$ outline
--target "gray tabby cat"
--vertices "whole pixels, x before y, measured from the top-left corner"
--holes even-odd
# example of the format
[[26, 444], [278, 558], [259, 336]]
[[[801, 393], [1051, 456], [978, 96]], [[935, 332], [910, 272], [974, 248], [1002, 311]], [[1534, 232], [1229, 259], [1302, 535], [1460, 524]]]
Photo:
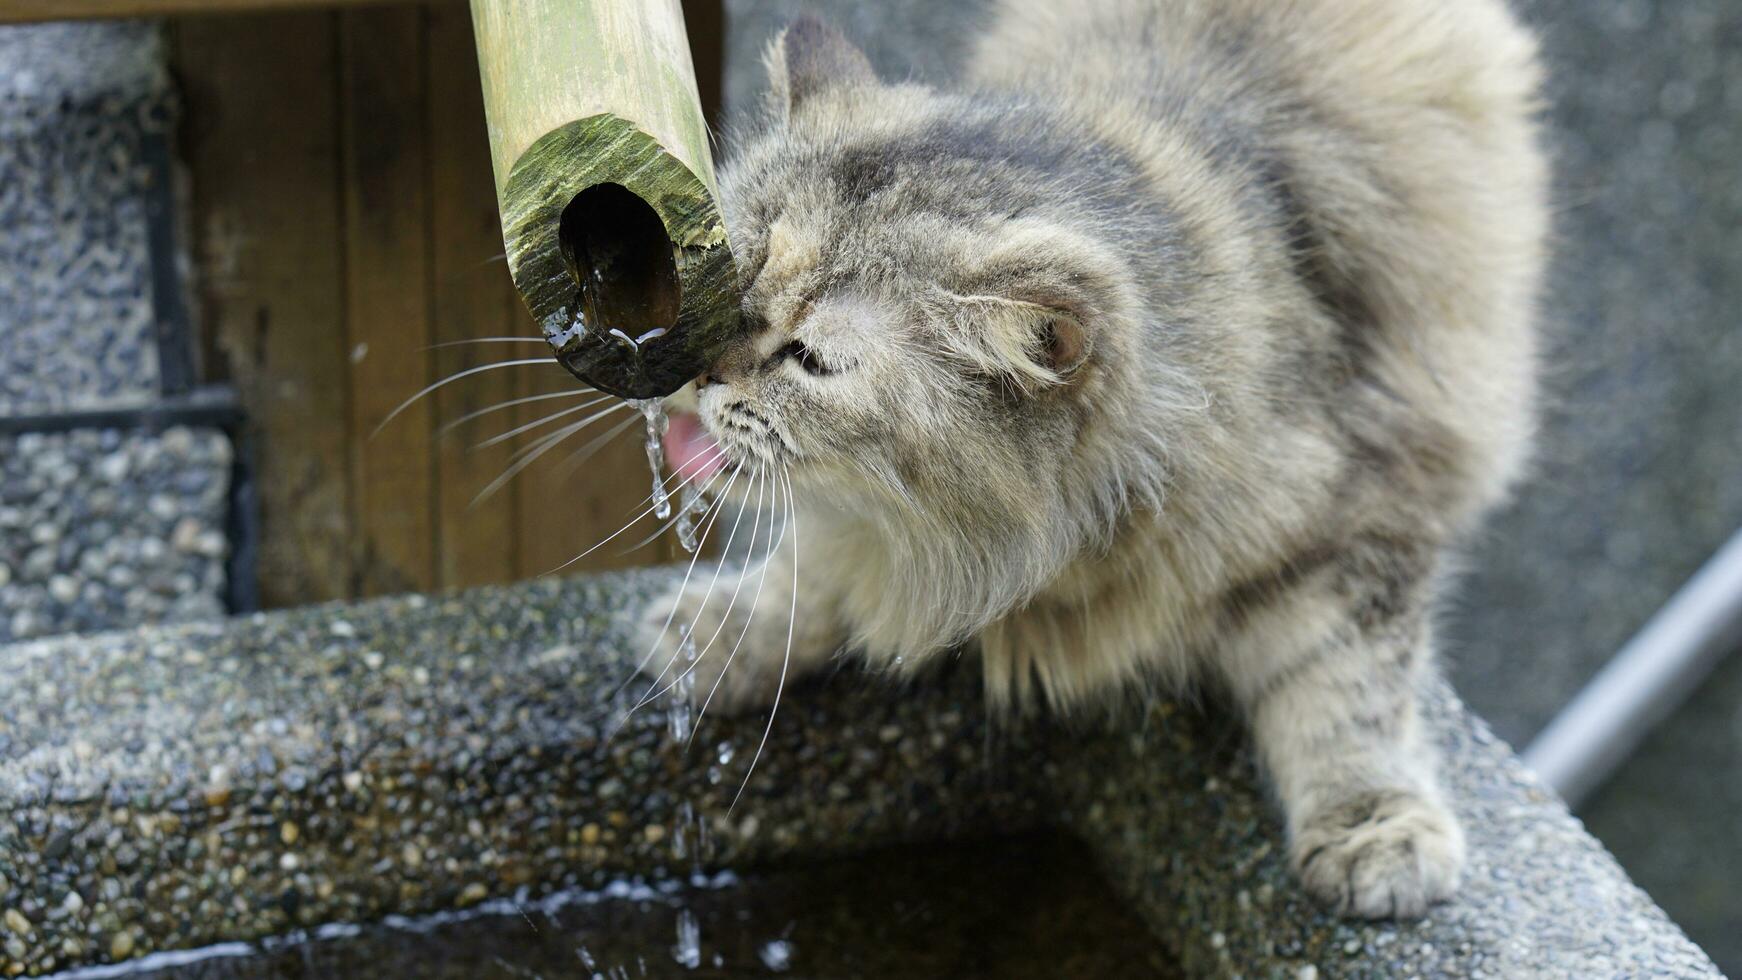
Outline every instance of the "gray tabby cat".
[[[977, 646], [993, 704], [1080, 710], [1153, 685], [1218, 687], [1243, 710], [1286, 815], [1292, 863], [1309, 892], [1350, 916], [1417, 916], [1455, 890], [1465, 849], [1416, 717], [1415, 690], [1432, 654], [1431, 617], [1448, 550], [1508, 489], [1532, 439], [1535, 360], [1532, 325], [1547, 220], [1545, 163], [1538, 144], [1536, 46], [1500, 0], [1005, 0], [957, 92], [878, 81], [864, 55], [831, 28], [801, 19], [769, 48], [769, 123], [736, 154], [722, 181], [753, 330], [698, 382], [695, 420], [675, 424], [667, 449], [687, 475], [760, 470], [771, 500], [789, 478], [799, 528], [736, 589], [698, 575], [652, 617], [746, 641], [714, 643], [696, 666], [698, 702], [713, 692], [715, 709], [768, 704], [779, 685], [849, 649], [898, 674], [964, 641]], [[676, 626], [656, 649], [676, 653]]]

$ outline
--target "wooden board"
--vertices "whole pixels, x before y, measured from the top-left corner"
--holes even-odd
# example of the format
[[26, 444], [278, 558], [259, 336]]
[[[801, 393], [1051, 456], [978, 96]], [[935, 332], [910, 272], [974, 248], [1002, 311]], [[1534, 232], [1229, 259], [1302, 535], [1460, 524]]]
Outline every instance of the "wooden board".
[[[651, 478], [642, 445], [643, 427], [638, 414], [621, 410], [569, 439], [521, 475], [521, 577], [529, 577], [553, 571], [617, 531], [641, 510], [651, 489]], [[623, 552], [653, 530], [650, 518], [562, 571], [567, 574], [650, 564], [667, 558], [671, 551], [663, 541], [630, 554]], [[615, 426], [633, 418], [635, 422], [582, 462], [574, 455]]]
[[[444, 442], [437, 437], [444, 423], [513, 398], [578, 388], [555, 363], [483, 373], [441, 388], [369, 441], [380, 417], [428, 383], [478, 364], [548, 355], [547, 347], [491, 344], [420, 348], [487, 337], [538, 336], [506, 270], [467, 10], [456, 3], [203, 18], [171, 22], [175, 70], [187, 97], [182, 152], [190, 175], [206, 361], [237, 386], [255, 428], [262, 516], [261, 584], [265, 603], [280, 606], [390, 591], [484, 584], [546, 573], [610, 534], [643, 507], [650, 488], [638, 421], [579, 469], [569, 466], [574, 451], [630, 413], [620, 412], [572, 437], [476, 508], [472, 499], [509, 465], [509, 454], [560, 425], [560, 421], [488, 450], [469, 451], [479, 441], [580, 401], [533, 402], [484, 416]], [[654, 526], [646, 520], [564, 574], [668, 560], [677, 552], [669, 538], [625, 556]]]
[[[447, 377], [477, 365], [541, 355], [538, 345], [465, 344], [472, 339], [501, 336], [539, 336], [518, 314], [518, 300], [500, 255], [502, 247], [478, 76], [470, 68], [474, 57], [470, 16], [463, 5], [429, 7], [425, 76], [428, 80], [431, 338], [444, 346], [435, 352], [436, 377]], [[509, 409], [492, 413], [436, 441], [436, 511], [440, 552], [438, 579], [443, 586], [464, 586], [514, 580], [518, 571], [518, 487], [511, 487], [474, 507], [472, 502], [493, 478], [508, 467], [514, 443], [477, 451], [471, 447], [491, 434], [513, 427], [521, 415]], [[436, 392], [437, 419], [444, 422], [515, 399], [523, 389], [522, 369], [488, 371]]]
[[172, 39], [186, 103], [183, 152], [190, 170], [203, 325], [213, 354], [208, 367], [235, 382], [254, 428], [262, 528], [259, 567], [262, 602], [274, 606], [352, 596], [348, 471], [347, 362], [344, 329], [336, 103], [337, 53], [331, 13], [297, 13], [190, 21], [176, 25]]
[[682, 9], [704, 119], [717, 150], [723, 119], [725, 27], [724, 5], [722, 0], [682, 0]]
[[433, 371], [429, 309], [427, 157], [422, 8], [401, 6], [350, 10], [339, 13], [341, 126], [347, 340], [351, 394], [349, 405], [355, 537], [353, 559], [362, 595], [429, 589], [435, 585], [434, 469], [431, 442], [436, 402], [421, 398], [376, 432], [398, 405], [430, 383]]
[[316, 10], [363, 4], [378, 3], [384, 0], [0, 0], [0, 23], [99, 18], [152, 17], [191, 14], [226, 14], [267, 11]]

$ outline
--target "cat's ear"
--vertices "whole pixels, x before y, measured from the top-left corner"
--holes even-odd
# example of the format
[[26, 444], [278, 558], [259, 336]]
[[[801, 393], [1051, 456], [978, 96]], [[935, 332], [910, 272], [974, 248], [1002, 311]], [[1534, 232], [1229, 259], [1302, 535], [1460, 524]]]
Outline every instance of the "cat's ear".
[[1088, 321], [1094, 314], [1071, 297], [1057, 291], [1036, 292], [1019, 289], [1011, 294], [988, 299], [980, 305], [982, 338], [995, 356], [994, 365], [1016, 388], [1032, 393], [1070, 383], [1089, 359], [1094, 345]]
[[868, 57], [839, 31], [814, 16], [806, 15], [797, 19], [771, 42], [764, 55], [770, 86], [770, 107], [778, 118], [786, 118], [806, 100], [836, 86], [876, 84], [877, 77]]
[[1009, 390], [1030, 395], [1069, 384], [1089, 361], [1094, 347], [1094, 310], [1080, 302], [1080, 298], [1057, 289], [1026, 283], [999, 283], [1011, 287], [984, 291], [986, 283], [967, 293], [950, 291], [949, 298], [956, 308], [958, 328], [944, 338], [949, 351], [977, 372], [1001, 380]]
[[1043, 318], [1033, 349], [1035, 358], [1056, 377], [1067, 380], [1087, 361], [1092, 349], [1092, 341], [1087, 328], [1074, 311], [1055, 308], [1043, 308]]
[[962, 338], [971, 359], [980, 367], [1003, 376], [1021, 390], [1032, 393], [1070, 383], [1094, 357], [1098, 337], [1125, 306], [1122, 263], [1098, 244], [1067, 229], [1020, 221], [996, 233], [998, 241], [953, 292], [956, 302], [969, 316], [969, 329]]

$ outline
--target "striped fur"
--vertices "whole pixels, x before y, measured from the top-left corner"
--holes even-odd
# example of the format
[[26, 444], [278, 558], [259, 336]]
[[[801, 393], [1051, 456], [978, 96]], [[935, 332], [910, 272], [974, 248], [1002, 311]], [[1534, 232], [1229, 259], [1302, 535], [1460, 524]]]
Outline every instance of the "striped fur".
[[[879, 81], [846, 38], [803, 20], [771, 47], [768, 116], [721, 179], [755, 332], [715, 365], [698, 410], [732, 456], [789, 467], [805, 534], [771, 558], [775, 588], [796, 559], [802, 570], [793, 671], [815, 667], [846, 646], [895, 673], [920, 669], [932, 653], [976, 645], [994, 704], [1074, 710], [1161, 685], [1212, 684], [1243, 708], [1288, 818], [1295, 864], [1309, 890], [1351, 915], [1416, 915], [1455, 886], [1463, 849], [1416, 722], [1413, 689], [1431, 657], [1430, 615], [1445, 554], [1515, 480], [1532, 436], [1535, 363], [1533, 315], [1546, 228], [1545, 163], [1537, 145], [1535, 44], [1498, 0], [1004, 0], [955, 92]], [[722, 685], [722, 696], [744, 705], [771, 697], [787, 636], [784, 616], [765, 615]], [[692, 587], [682, 610], [718, 619]]]

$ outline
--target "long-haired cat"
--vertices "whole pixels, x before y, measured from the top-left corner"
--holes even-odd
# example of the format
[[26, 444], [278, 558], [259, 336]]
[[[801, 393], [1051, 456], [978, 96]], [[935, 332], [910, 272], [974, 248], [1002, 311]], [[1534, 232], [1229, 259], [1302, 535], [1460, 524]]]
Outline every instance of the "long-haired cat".
[[800, 20], [770, 46], [767, 121], [733, 156], [721, 182], [751, 329], [696, 383], [698, 419], [676, 419], [666, 447], [682, 473], [790, 504], [796, 517], [765, 565], [699, 576], [651, 613], [664, 666], [685, 623], [699, 640], [722, 635], [694, 666], [697, 697], [728, 708], [767, 704], [781, 684], [849, 649], [896, 673], [965, 642], [977, 648], [992, 703], [1078, 711], [1131, 690], [1199, 683], [1224, 690], [1243, 711], [1286, 815], [1292, 864], [1309, 891], [1348, 915], [1416, 916], [1455, 889], [1465, 848], [1416, 718], [1415, 689], [1432, 653], [1431, 616], [1447, 549], [1508, 489], [1532, 438], [1535, 359], [1532, 322], [1546, 227], [1546, 175], [1534, 117], [1538, 79], [1534, 42], [1499, 0], [1003, 0], [957, 91], [882, 82], [847, 38], [814, 20]]

